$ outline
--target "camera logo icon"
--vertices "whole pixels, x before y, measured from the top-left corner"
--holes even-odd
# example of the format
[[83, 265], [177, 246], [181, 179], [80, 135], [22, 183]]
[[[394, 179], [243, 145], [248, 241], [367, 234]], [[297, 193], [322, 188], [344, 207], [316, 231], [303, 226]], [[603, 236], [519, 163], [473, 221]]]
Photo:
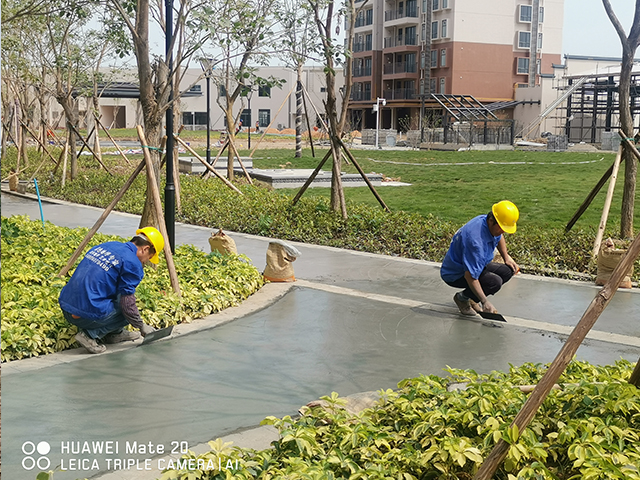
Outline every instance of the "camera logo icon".
[[51, 446], [48, 442], [44, 441], [39, 442], [37, 445], [30, 441], [25, 441], [22, 446], [22, 451], [25, 456], [22, 461], [22, 467], [26, 470], [32, 470], [37, 466], [40, 470], [44, 471], [50, 468], [51, 462], [47, 456], [51, 450]]

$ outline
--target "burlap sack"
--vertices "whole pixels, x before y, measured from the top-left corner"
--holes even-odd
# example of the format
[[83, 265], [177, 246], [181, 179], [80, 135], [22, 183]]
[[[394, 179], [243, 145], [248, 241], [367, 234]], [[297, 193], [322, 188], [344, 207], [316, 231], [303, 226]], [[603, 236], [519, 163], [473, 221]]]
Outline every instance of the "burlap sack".
[[301, 253], [294, 247], [279, 240], [276, 240], [269, 243], [266, 255], [267, 264], [263, 273], [264, 278], [271, 282], [294, 282], [295, 278], [292, 264]]
[[[617, 266], [626, 252], [629, 243], [622, 241], [609, 238], [602, 243], [598, 254], [597, 263], [597, 270], [596, 285], [604, 285], [610, 278], [613, 271]], [[620, 288], [632, 288], [631, 277], [633, 273], [633, 265], [631, 265], [628, 271], [620, 284]]]
[[209, 239], [209, 242], [212, 252], [217, 252], [223, 254], [223, 255], [231, 253], [237, 254], [237, 248], [234, 240], [220, 229], [217, 233], [212, 233]]
[[17, 191], [17, 189], [19, 181], [18, 175], [14, 172], [12, 172], [9, 176], [9, 187], [10, 191]]

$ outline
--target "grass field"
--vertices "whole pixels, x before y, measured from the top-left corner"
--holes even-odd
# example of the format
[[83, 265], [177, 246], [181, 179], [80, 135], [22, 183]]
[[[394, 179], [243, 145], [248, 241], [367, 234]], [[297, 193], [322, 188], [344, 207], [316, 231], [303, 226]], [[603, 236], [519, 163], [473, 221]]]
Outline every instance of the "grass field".
[[[602, 152], [591, 153], [512, 151], [475, 151], [455, 152], [433, 151], [382, 151], [353, 149], [353, 154], [364, 171], [381, 173], [385, 176], [412, 184], [407, 187], [379, 187], [378, 191], [390, 209], [400, 209], [425, 215], [429, 214], [458, 223], [463, 223], [470, 218], [489, 209], [494, 202], [507, 198], [519, 206], [521, 213], [520, 225], [550, 226], [556, 228], [564, 227], [614, 159], [614, 153]], [[261, 168], [315, 168], [326, 151], [316, 150], [316, 158], [311, 157], [310, 150], [306, 148], [301, 159], [293, 159], [292, 150], [278, 150], [258, 151], [254, 156], [254, 167]], [[605, 186], [576, 225], [583, 228], [598, 227], [607, 186]], [[619, 224], [622, 188], [624, 175], [621, 169], [610, 214], [610, 230]], [[378, 204], [367, 187], [345, 188], [346, 199], [373, 205]], [[304, 195], [329, 195], [329, 189], [313, 188]], [[343, 172], [356, 173], [355, 167], [344, 165]], [[640, 209], [636, 208], [635, 224], [640, 226]], [[636, 194], [636, 202], [640, 202], [640, 194]], [[291, 189], [282, 192], [293, 193]]]

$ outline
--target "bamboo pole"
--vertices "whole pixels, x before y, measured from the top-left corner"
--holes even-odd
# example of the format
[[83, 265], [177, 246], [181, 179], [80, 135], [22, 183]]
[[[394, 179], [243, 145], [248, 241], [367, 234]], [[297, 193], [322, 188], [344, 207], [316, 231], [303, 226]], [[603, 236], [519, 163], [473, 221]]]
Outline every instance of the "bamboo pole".
[[338, 139], [342, 149], [346, 152], [353, 164], [356, 168], [364, 180], [375, 197], [383, 208], [388, 212], [390, 212], [390, 210], [378, 193], [362, 169], [357, 162], [355, 158], [350, 151], [346, 146], [342, 140], [343, 139]]
[[275, 121], [280, 112], [291, 95], [295, 88], [295, 84], [285, 98], [282, 103], [276, 114], [270, 123], [265, 129], [263, 133], [256, 144], [256, 145], [250, 153], [249, 157], [252, 158], [260, 143], [266, 135], [268, 130]]
[[[137, 130], [140, 141], [142, 145], [144, 159], [147, 169], [147, 174], [149, 177], [149, 183], [152, 190], [153, 200], [160, 231], [164, 239], [168, 239], [168, 235], [163, 213], [162, 208], [162, 203], [152, 162], [149, 152], [148, 147], [142, 126], [138, 125]], [[164, 248], [165, 257], [172, 287], [175, 293], [179, 296], [181, 295], [177, 274], [169, 241], [165, 241]]]
[[[578, 348], [601, 314], [613, 297], [624, 277], [633, 263], [640, 254], [640, 234], [638, 234], [619, 264], [612, 273], [611, 277], [592, 301], [562, 348], [513, 421], [511, 427], [517, 426], [518, 432], [523, 432], [533, 418], [550, 391], [574, 356]], [[506, 456], [510, 447], [508, 443], [500, 439], [475, 475], [472, 480], [488, 480], [492, 478], [495, 472]]]
[[578, 220], [586, 210], [589, 206], [600, 190], [604, 185], [611, 175], [613, 171], [613, 165], [611, 165], [591, 191], [568, 223], [565, 228], [565, 232], [569, 232]]
[[88, 145], [82, 136], [73, 124], [69, 123], [68, 125], [72, 128], [86, 147], [87, 149], [94, 157], [105, 170], [105, 171], [111, 175], [113, 175], [102, 161], [96, 154]]
[[230, 149], [234, 150], [233, 151], [233, 153], [238, 159], [238, 161], [244, 173], [246, 178], [251, 185], [253, 185], [253, 182], [245, 167], [237, 150], [235, 144], [231, 139], [231, 136], [229, 139], [230, 141], [229, 146], [230, 144]]
[[69, 146], [68, 141], [66, 144], [65, 142], [62, 152], [62, 165], [63, 163], [62, 172], [61, 187], [64, 191], [64, 189], [66, 182], [67, 167], [68, 159], [68, 152]]
[[94, 112], [94, 116], [98, 124], [102, 129], [110, 140], [114, 145], [120, 154], [126, 161], [128, 164], [132, 164], [131, 163], [122, 150], [113, 138], [108, 131], [100, 121], [97, 115]]
[[596, 237], [592, 254], [593, 259], [597, 258], [603, 237], [611, 205], [619, 168], [620, 166], [622, 154], [624, 148], [621, 143], [614, 162], [608, 189], [606, 196], [602, 214]]
[[26, 129], [29, 134], [36, 140], [43, 149], [44, 151], [53, 162], [57, 165], [57, 162], [40, 139], [27, 125], [22, 122], [22, 124]]
[[131, 186], [136, 178], [145, 166], [145, 161], [142, 160], [134, 172], [133, 172], [109, 205], [105, 209], [102, 214], [77, 248], [66, 265], [58, 274], [59, 277], [66, 275], [89, 242], [104, 222], [108, 216]]
[[311, 184], [319, 172], [322, 167], [326, 162], [331, 155], [333, 151], [328, 150], [321, 162], [318, 165], [311, 175], [304, 184], [293, 199], [292, 204], [295, 205], [302, 196], [306, 190]]
[[183, 140], [178, 137], [174, 135], [174, 138], [188, 150], [192, 154], [202, 162], [205, 167], [220, 179], [228, 186], [239, 194], [243, 195], [242, 192], [218, 172], [201, 157], [187, 144]]
[[[622, 142], [626, 144], [627, 146], [631, 151], [639, 162], [640, 162], [640, 153], [636, 147], [633, 142], [632, 142], [626, 137], [622, 131], [618, 132], [622, 140]], [[640, 133], [636, 134], [635, 139], [637, 139], [640, 137]]]

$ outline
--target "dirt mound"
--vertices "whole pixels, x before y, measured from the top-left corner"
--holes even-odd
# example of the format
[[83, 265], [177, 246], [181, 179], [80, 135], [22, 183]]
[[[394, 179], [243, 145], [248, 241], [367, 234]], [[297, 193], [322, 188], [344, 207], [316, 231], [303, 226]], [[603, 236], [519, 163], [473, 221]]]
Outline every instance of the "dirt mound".
[[279, 132], [280, 134], [291, 135], [295, 135], [296, 132], [295, 129], [286, 128], [288, 129], [284, 129]]

